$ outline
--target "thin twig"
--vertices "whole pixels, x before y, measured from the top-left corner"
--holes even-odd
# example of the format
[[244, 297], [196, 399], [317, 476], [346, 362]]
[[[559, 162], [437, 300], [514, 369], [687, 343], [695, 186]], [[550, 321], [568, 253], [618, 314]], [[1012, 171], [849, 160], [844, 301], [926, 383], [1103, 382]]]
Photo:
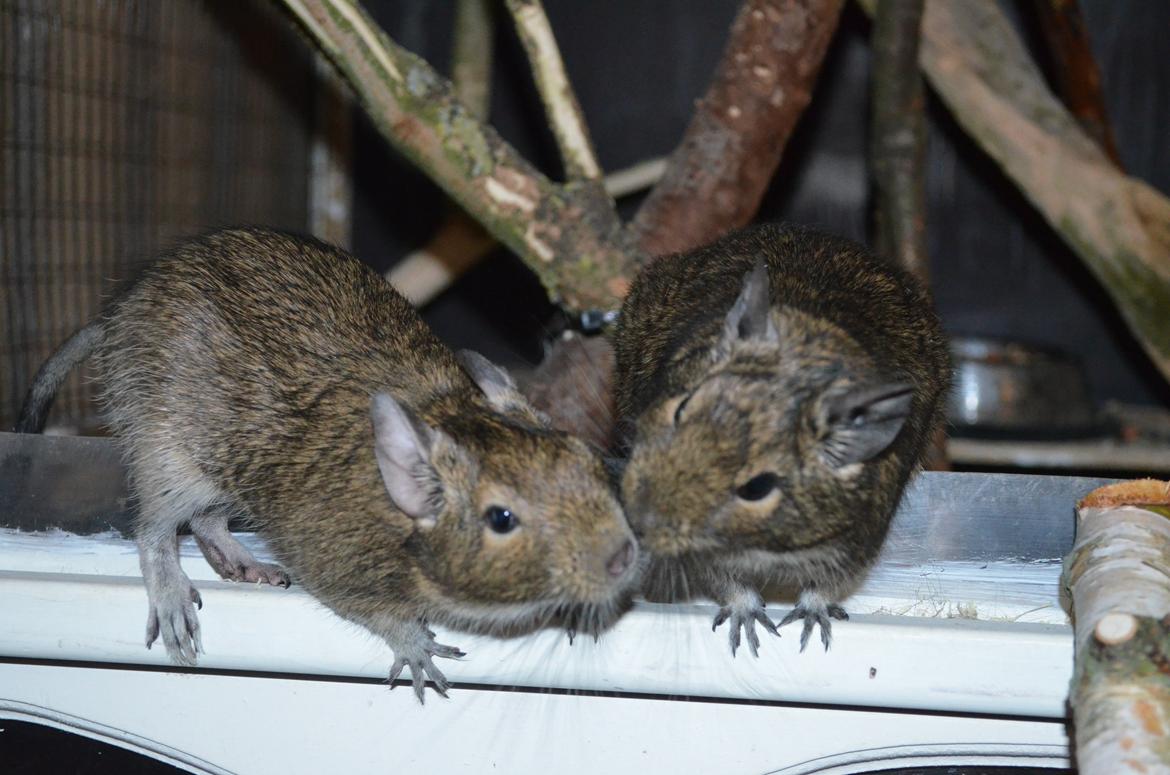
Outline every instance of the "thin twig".
[[527, 56], [552, 132], [558, 144], [567, 180], [599, 180], [602, 174], [585, 124], [580, 106], [566, 74], [562, 58], [546, 14], [540, 0], [506, 0], [506, 5], [512, 17], [520, 40]]

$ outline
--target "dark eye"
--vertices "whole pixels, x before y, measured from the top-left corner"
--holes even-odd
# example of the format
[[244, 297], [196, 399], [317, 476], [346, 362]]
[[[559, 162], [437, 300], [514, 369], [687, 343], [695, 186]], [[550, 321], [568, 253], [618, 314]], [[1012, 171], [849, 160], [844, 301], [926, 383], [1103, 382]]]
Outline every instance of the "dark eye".
[[514, 514], [507, 508], [496, 506], [491, 506], [484, 512], [484, 520], [493, 531], [500, 534], [504, 534], [510, 532], [518, 525], [518, 521]]
[[757, 501], [763, 499], [780, 485], [780, 477], [774, 473], [768, 472], [757, 475], [736, 489], [737, 498], [748, 501]]
[[692, 395], [688, 395], [681, 400], [676, 408], [673, 419], [674, 425], [678, 425], [684, 410]]

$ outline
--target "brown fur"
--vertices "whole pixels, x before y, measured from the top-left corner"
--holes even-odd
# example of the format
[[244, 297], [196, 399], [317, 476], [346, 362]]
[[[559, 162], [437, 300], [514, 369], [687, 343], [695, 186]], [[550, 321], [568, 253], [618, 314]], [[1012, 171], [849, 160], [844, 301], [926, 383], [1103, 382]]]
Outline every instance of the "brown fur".
[[[143, 515], [138, 533], [149, 589], [151, 562], [146, 546], [173, 539], [175, 522], [211, 510], [244, 517], [258, 529], [296, 581], [338, 614], [381, 634], [412, 669], [420, 699], [423, 671], [445, 688], [429, 657], [455, 655], [427, 635], [426, 621], [492, 633], [533, 627], [574, 606], [599, 625], [616, 605], [632, 573], [615, 578], [605, 565], [632, 537], [599, 458], [579, 439], [547, 429], [510, 384], [496, 385], [504, 400], [492, 400], [392, 287], [350, 255], [320, 242], [261, 230], [230, 230], [188, 242], [152, 266], [104, 315], [97, 361], [109, 423], [122, 444]], [[433, 527], [409, 516], [390, 500], [376, 461], [370, 398], [380, 391], [392, 397], [422, 425], [434, 429], [428, 499], [438, 512]], [[485, 510], [494, 505], [510, 508], [520, 520], [520, 528], [501, 536], [485, 526]], [[199, 626], [190, 620], [195, 648], [188, 648], [179, 621], [178, 645], [166, 644], [178, 661], [193, 661]]]
[[[632, 444], [621, 487], [631, 522], [655, 560], [650, 578], [651, 594], [677, 595], [681, 592], [710, 594], [724, 604], [768, 580], [798, 583], [811, 606], [838, 601], [854, 585], [877, 554], [907, 480], [923, 456], [930, 435], [941, 419], [942, 399], [950, 379], [949, 355], [940, 323], [925, 293], [911, 276], [876, 259], [855, 243], [799, 227], [767, 225], [738, 231], [703, 249], [657, 259], [636, 278], [615, 332], [617, 403]], [[870, 460], [836, 467], [827, 458], [831, 397], [856, 385], [905, 382], [913, 389], [908, 415], [892, 444]], [[726, 338], [726, 321], [757, 258], [766, 261], [773, 337]], [[762, 472], [775, 472], [779, 486], [766, 498], [750, 503], [736, 497], [736, 488]]]

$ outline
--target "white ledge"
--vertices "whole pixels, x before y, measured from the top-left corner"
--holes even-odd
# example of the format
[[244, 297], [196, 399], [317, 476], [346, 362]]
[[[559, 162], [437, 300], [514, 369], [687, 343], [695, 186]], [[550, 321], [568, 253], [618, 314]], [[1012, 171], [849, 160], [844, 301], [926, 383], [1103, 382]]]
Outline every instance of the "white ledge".
[[[712, 634], [713, 606], [640, 603], [597, 643], [581, 637], [571, 646], [562, 632], [549, 630], [507, 640], [441, 631], [440, 640], [464, 648], [467, 658], [441, 661], [443, 672], [456, 684], [853, 706], [1062, 718], [1072, 663], [1071, 631], [1066, 624], [894, 615], [866, 612], [910, 609], [976, 616], [990, 611], [1013, 612], [1043, 602], [1035, 614], [1063, 623], [1054, 595], [1059, 569], [1050, 564], [971, 568], [969, 563], [939, 563], [927, 568], [883, 568], [847, 606], [854, 618], [834, 624], [832, 650], [825, 654], [814, 637], [803, 655], [798, 650], [799, 624], [784, 628], [779, 640], [763, 632], [759, 659], [742, 650], [732, 659], [724, 627]], [[0, 655], [11, 659], [111, 663], [171, 668], [160, 645], [149, 651], [143, 647], [146, 601], [132, 542], [108, 535], [92, 537], [0, 531]], [[221, 582], [185, 538], [183, 563], [205, 601], [200, 616], [205, 652], [197, 669], [383, 680], [392, 659], [388, 648], [368, 633], [339, 619], [303, 592]], [[955, 604], [950, 592], [970, 587], [967, 602]]]

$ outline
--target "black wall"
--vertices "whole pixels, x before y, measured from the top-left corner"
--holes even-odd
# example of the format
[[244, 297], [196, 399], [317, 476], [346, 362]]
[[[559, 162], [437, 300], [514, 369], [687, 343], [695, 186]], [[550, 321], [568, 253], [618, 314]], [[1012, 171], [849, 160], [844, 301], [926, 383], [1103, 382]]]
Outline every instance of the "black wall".
[[[1070, 350], [1086, 359], [1097, 398], [1170, 404], [1170, 391], [1126, 331], [1095, 280], [979, 149], [961, 133], [943, 106], [931, 98], [928, 179], [928, 229], [936, 299], [949, 331], [1017, 337]], [[738, 0], [547, 1], [546, 6], [604, 167], [611, 170], [671, 151], [678, 140], [720, 54]], [[851, 4], [847, 4], [841, 29], [831, 49], [811, 105], [788, 149], [759, 217], [811, 223], [864, 241], [867, 235], [866, 137], [869, 21]], [[1123, 162], [1127, 170], [1167, 193], [1170, 189], [1170, 65], [1165, 41], [1170, 30], [1170, 3], [1141, 0], [1082, 0]], [[538, 359], [540, 337], [553, 314], [537, 283], [515, 259], [500, 252], [428, 308], [426, 318], [453, 345], [478, 347], [490, 356], [512, 363]], [[441, 218], [441, 195], [421, 176], [399, 160], [359, 116], [355, 150], [356, 187], [355, 250], [368, 261], [384, 268], [427, 239]], [[559, 174], [557, 157], [521, 54], [506, 19], [500, 19], [491, 120], [503, 135], [550, 175]], [[392, 36], [445, 72], [449, 56], [453, 2], [432, 0], [372, 0], [366, 5]], [[1038, 40], [1025, 4], [1004, 3], [1031, 45]], [[637, 204], [635, 200], [623, 203], [624, 213]]]

